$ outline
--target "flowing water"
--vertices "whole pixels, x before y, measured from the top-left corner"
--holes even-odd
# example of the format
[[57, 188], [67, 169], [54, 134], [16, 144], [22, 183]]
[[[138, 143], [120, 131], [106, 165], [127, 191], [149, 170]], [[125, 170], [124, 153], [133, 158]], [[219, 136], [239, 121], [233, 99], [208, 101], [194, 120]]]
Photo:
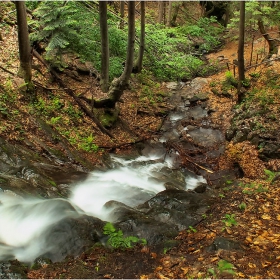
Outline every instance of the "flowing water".
[[[50, 229], [56, 224], [67, 218], [75, 218], [85, 214], [96, 217], [106, 221], [113, 221], [109, 213], [104, 206], [107, 202], [112, 200], [124, 203], [128, 206], [134, 207], [146, 201], [160, 192], [166, 189], [165, 186], [168, 176], [176, 166], [176, 153], [170, 154], [166, 154], [166, 150], [161, 143], [171, 138], [178, 137], [180, 132], [176, 127], [177, 122], [185, 116], [188, 109], [183, 106], [177, 107], [181, 109], [170, 114], [165, 126], [170, 128], [165, 130], [156, 146], [152, 147], [149, 152], [142, 152], [142, 155], [134, 159], [125, 159], [111, 155], [112, 168], [104, 172], [98, 171], [92, 172], [85, 181], [76, 183], [72, 186], [70, 198], [66, 199], [43, 199], [18, 196], [11, 192], [4, 191], [0, 192], [0, 259], [2, 260], [15, 258], [24, 262], [31, 262], [35, 259], [49, 250], [52, 245], [48, 241], [48, 234]], [[193, 189], [201, 182], [205, 182], [204, 178], [192, 176], [185, 174], [184, 189]]]
[[[159, 181], [158, 176], [164, 168], [172, 168], [174, 160], [174, 156], [165, 156], [163, 147], [162, 150], [156, 153], [152, 153], [147, 156], [141, 156], [135, 159], [126, 160], [112, 155], [113, 168], [105, 172], [97, 171], [92, 172], [85, 181], [78, 183], [72, 187], [72, 193], [69, 199], [52, 199], [26, 198], [18, 196], [11, 192], [4, 191], [0, 192], [0, 260], [16, 258], [20, 261], [31, 262], [39, 256], [50, 250], [50, 245], [47, 241], [48, 229], [60, 221], [68, 217], [73, 218], [85, 214], [99, 218], [106, 221], [113, 221], [104, 207], [105, 203], [112, 200], [124, 203], [129, 206], [134, 207], [144, 202], [159, 192], [165, 190], [164, 181]], [[187, 177], [185, 180], [185, 189], [193, 188], [200, 182], [205, 180], [201, 177]]]

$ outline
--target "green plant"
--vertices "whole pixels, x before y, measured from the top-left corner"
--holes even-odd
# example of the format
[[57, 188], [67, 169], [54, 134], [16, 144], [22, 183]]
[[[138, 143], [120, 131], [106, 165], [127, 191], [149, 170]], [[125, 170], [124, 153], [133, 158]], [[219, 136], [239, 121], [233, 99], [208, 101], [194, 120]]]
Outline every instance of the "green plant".
[[235, 275], [235, 271], [233, 270], [234, 266], [234, 265], [229, 262], [225, 260], [220, 260], [218, 263], [216, 268], [210, 268], [208, 269], [208, 273], [209, 273], [216, 278], [217, 276], [223, 273], [228, 273], [234, 275]]
[[246, 203], [242, 202], [242, 203], [238, 205], [239, 209], [243, 211], [245, 210], [247, 206]]
[[197, 231], [194, 227], [190, 226], [189, 225], [187, 232], [189, 233], [193, 232], [194, 233], [198, 232]]
[[226, 227], [230, 227], [234, 225], [237, 225], [237, 221], [235, 219], [235, 214], [226, 214], [224, 218], [226, 219], [222, 220], [222, 221], [225, 225]]
[[225, 75], [226, 77], [223, 83], [224, 86], [230, 86], [237, 87], [238, 83], [237, 79], [234, 77], [232, 72], [231, 71], [227, 71]]
[[57, 124], [61, 119], [61, 117], [53, 117], [51, 118], [49, 123], [53, 125]]
[[234, 276], [235, 272], [233, 271], [234, 265], [229, 262], [225, 260], [221, 260], [218, 262], [218, 266], [217, 268], [220, 273], [227, 272], [225, 273], [233, 274]]
[[105, 225], [103, 228], [103, 232], [104, 234], [109, 236], [107, 243], [110, 247], [115, 248], [129, 248], [133, 247], [133, 245], [140, 242], [140, 243], [145, 245], [148, 242], [144, 239], [139, 239], [138, 237], [132, 236], [125, 237], [124, 238], [123, 233], [121, 230], [117, 230], [112, 224], [108, 222]]
[[225, 195], [220, 193], [219, 196], [221, 198], [225, 198]]
[[82, 139], [82, 140], [79, 146], [80, 148], [88, 152], [96, 152], [98, 150], [98, 146], [97, 145], [93, 143], [94, 139], [94, 137], [91, 132], [91, 134], [90, 135]]
[[274, 179], [277, 174], [276, 172], [271, 171], [267, 169], [264, 169], [264, 172], [267, 177], [267, 178], [266, 180], [271, 183], [271, 181], [272, 183]]
[[250, 194], [266, 192], [268, 191], [268, 188], [262, 186], [264, 185], [260, 184], [257, 184], [253, 182], [246, 184], [240, 184], [240, 185], [243, 189], [243, 191], [242, 192], [246, 194]]

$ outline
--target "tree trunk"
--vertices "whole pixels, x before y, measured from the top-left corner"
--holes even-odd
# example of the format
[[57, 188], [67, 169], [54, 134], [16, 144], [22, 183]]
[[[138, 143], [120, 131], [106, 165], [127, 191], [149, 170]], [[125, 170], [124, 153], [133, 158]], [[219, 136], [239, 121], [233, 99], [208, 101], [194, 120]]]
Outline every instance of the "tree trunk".
[[107, 15], [107, 1], [99, 1], [99, 8], [100, 22], [101, 42], [101, 78], [100, 82], [101, 88], [103, 92], [108, 92], [109, 86], [109, 41], [108, 36]]
[[139, 53], [137, 61], [134, 63], [133, 72], [136, 73], [140, 73], [142, 69], [144, 52], [145, 46], [145, 1], [142, 0], [141, 3], [141, 31], [140, 40]]
[[124, 19], [123, 21], [124, 17], [124, 7], [125, 3], [124, 1], [120, 1], [120, 14], [121, 20], [120, 25], [120, 29], [124, 29]]
[[269, 53], [268, 57], [269, 57], [273, 54], [277, 53], [277, 45], [273, 38], [272, 39], [268, 33], [267, 34], [265, 29], [264, 26], [263, 21], [260, 17], [258, 20], [258, 26], [260, 31], [262, 35], [265, 39], [267, 42], [269, 46]]
[[171, 27], [171, 23], [172, 13], [172, 1], [169, 1], [168, 9], [167, 24], [168, 27]]
[[[31, 85], [32, 74], [31, 65], [31, 50], [29, 37], [27, 21], [27, 17], [25, 3], [24, 1], [15, 1], [16, 11], [17, 15], [18, 35], [19, 52], [20, 60], [20, 66], [19, 70], [18, 75], [23, 78], [25, 82], [29, 85]], [[29, 86], [26, 87], [29, 88]]]
[[158, 1], [158, 23], [161, 24], [163, 20], [163, 15], [164, 7], [163, 3], [164, 4], [162, 0]]
[[241, 89], [242, 87], [242, 83], [245, 79], [245, 74], [244, 55], [244, 45], [245, 25], [245, 1], [240, 1], [240, 12], [239, 31], [239, 36], [238, 55], [238, 70], [239, 74], [238, 93], [238, 103], [239, 103], [243, 100], [245, 91]]
[[109, 97], [106, 99], [101, 100], [97, 100], [93, 103], [95, 108], [105, 108], [103, 107], [111, 108], [115, 108], [115, 105], [119, 100], [122, 95], [124, 90], [127, 88], [128, 84], [131, 74], [133, 66], [134, 51], [135, 33], [135, 1], [128, 1], [128, 39], [127, 54], [125, 66], [124, 70], [122, 74], [119, 78], [113, 80], [108, 93]]
[[177, 17], [180, 7], [180, 3], [178, 2], [176, 3], [175, 4], [174, 10], [171, 21], [171, 26], [175, 27], [176, 25], [176, 21]]

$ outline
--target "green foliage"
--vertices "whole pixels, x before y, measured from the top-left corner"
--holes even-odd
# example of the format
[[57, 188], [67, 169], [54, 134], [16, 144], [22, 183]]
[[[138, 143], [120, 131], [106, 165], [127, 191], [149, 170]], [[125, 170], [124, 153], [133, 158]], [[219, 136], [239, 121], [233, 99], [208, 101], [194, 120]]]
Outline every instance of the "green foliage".
[[213, 19], [203, 18], [198, 21], [196, 25], [191, 26], [187, 25], [182, 27], [166, 28], [160, 25], [148, 24], [146, 26], [146, 45], [147, 53], [145, 58], [144, 56], [144, 65], [149, 68], [158, 79], [163, 80], [190, 79], [198, 75], [204, 76], [214, 69], [213, 66], [207, 65], [200, 59], [192, 55], [194, 42], [190, 41], [189, 36], [195, 37], [195, 38], [199, 37], [203, 42], [200, 46], [201, 50], [208, 51], [212, 49], [220, 43], [218, 34], [221, 34], [222, 27], [215, 27], [212, 23], [217, 22]]
[[64, 2], [54, 1], [43, 1], [34, 12], [34, 15], [40, 18], [39, 22], [34, 20], [30, 22], [37, 31], [37, 32], [31, 34], [30, 38], [34, 41], [37, 40], [41, 41], [46, 39], [48, 40], [48, 44], [46, 48], [46, 58], [50, 60], [54, 60], [61, 52], [61, 50], [71, 46], [75, 42], [79, 41], [79, 35], [77, 29], [78, 22], [76, 16], [78, 10], [75, 5], [74, 5], [69, 2], [66, 5]]
[[[279, 2], [276, 1], [274, 7], [272, 7], [271, 2], [272, 1], [246, 1], [245, 8], [245, 25], [246, 25], [245, 29], [247, 30], [258, 29], [257, 22], [258, 19], [261, 18], [265, 25], [269, 25], [273, 24], [278, 25], [280, 14], [280, 7]], [[239, 20], [239, 13], [238, 9], [235, 9], [235, 11], [228, 27], [230, 29], [238, 28]]]
[[235, 219], [235, 214], [226, 214], [225, 217], [225, 219], [221, 221], [225, 224], [226, 227], [230, 227], [234, 225], [237, 225], [237, 221]]
[[[42, 1], [34, 12], [35, 15], [41, 19], [39, 21], [35, 20], [29, 21], [35, 31], [30, 36], [32, 41], [43, 41], [47, 43], [46, 52], [45, 57], [55, 66], [61, 69], [67, 66], [67, 59], [61, 54], [72, 52], [78, 55], [81, 59], [93, 62], [95, 68], [100, 71], [101, 65], [101, 51], [100, 36], [99, 17], [97, 5], [92, 5], [92, 9], [88, 9], [83, 2], [75, 1], [62, 2], [60, 1]], [[109, 75], [111, 80], [115, 77], [120, 75], [122, 71], [122, 64], [125, 60], [126, 54], [126, 47], [127, 35], [125, 31], [118, 29], [115, 18], [111, 16], [108, 20], [109, 48], [110, 52], [110, 71]]]
[[272, 183], [274, 179], [278, 173], [271, 171], [267, 169], [265, 169], [264, 172], [267, 177], [267, 181], [271, 183], [271, 181]]
[[132, 236], [125, 237], [124, 238], [123, 233], [121, 230], [117, 230], [111, 223], [106, 223], [106, 224], [103, 229], [103, 232], [104, 234], [109, 236], [109, 238], [107, 242], [107, 244], [113, 248], [120, 248], [124, 249], [125, 248], [129, 248], [133, 247], [133, 245], [139, 242], [144, 245], [148, 242], [144, 239], [139, 239], [138, 237]]
[[80, 142], [79, 148], [80, 148], [88, 152], [94, 152], [98, 151], [98, 147], [97, 145], [93, 143], [94, 139], [93, 134], [92, 136], [92, 132], [90, 135], [82, 139], [81, 144]]
[[243, 189], [243, 193], [251, 195], [252, 194], [266, 192], [269, 190], [261, 184], [257, 184], [253, 182], [252, 183], [244, 184], [240, 184], [240, 185]]
[[58, 123], [61, 119], [61, 117], [59, 116], [57, 117], [53, 117], [51, 118], [49, 123], [52, 125], [54, 125]]
[[190, 226], [189, 225], [187, 232], [189, 233], [193, 232], [194, 233], [198, 232], [197, 231], [194, 227]]
[[223, 273], [228, 273], [234, 275], [235, 273], [234, 269], [233, 271], [234, 265], [229, 262], [225, 260], [220, 260], [215, 268], [210, 268], [208, 269], [208, 273], [215, 277], [216, 277]]
[[217, 268], [220, 273], [224, 272], [232, 274], [236, 274], [235, 273], [233, 270], [234, 266], [229, 262], [225, 260], [221, 260], [218, 262], [218, 266]]
[[246, 203], [242, 202], [242, 203], [238, 205], [239, 209], [243, 211], [247, 208], [247, 207]]
[[199, 47], [200, 51], [204, 50], [208, 52], [212, 50], [221, 45], [221, 40], [222, 32], [224, 28], [218, 23], [215, 17], [205, 18], [207, 17], [201, 17], [196, 23], [195, 25], [189, 25], [183, 26], [180, 31], [184, 34], [188, 34], [199, 39], [203, 41], [203, 42]]

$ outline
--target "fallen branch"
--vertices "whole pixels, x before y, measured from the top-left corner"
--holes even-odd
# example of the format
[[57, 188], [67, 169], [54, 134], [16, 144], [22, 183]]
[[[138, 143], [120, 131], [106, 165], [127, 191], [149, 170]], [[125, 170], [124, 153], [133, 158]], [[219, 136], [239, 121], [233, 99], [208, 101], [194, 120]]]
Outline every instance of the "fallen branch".
[[214, 172], [200, 165], [189, 159], [189, 158], [185, 151], [176, 143], [171, 141], [167, 141], [165, 144], [165, 146], [167, 149], [168, 150], [173, 149], [179, 153], [180, 154], [184, 156], [184, 161], [186, 161], [201, 169], [202, 169], [209, 173], [214, 173]]
[[16, 74], [3, 67], [0, 65], [0, 69], [1, 69], [6, 72], [14, 76], [16, 75]]
[[71, 89], [66, 86], [66, 85], [58, 75], [56, 71], [49, 67], [47, 63], [46, 62], [37, 51], [33, 49], [33, 54], [39, 61], [43, 63], [49, 71], [56, 79], [60, 85], [65, 91], [66, 93], [72, 97], [79, 106], [85, 113], [88, 116], [93, 120], [98, 127], [103, 133], [108, 135], [111, 138], [115, 138], [100, 122], [95, 116], [83, 103], [75, 94]]

